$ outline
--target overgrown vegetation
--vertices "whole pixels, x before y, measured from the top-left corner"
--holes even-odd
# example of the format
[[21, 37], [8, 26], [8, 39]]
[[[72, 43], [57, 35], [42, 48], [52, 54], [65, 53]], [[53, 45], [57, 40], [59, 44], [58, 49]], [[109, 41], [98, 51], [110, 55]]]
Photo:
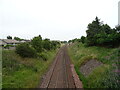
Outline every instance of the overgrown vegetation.
[[20, 41], [25, 40], [18, 37], [14, 37], [14, 40]]
[[35, 57], [36, 56], [36, 52], [34, 48], [30, 47], [31, 46], [27, 43], [21, 43], [23, 44], [19, 44], [16, 48], [16, 53], [23, 57]]
[[[116, 26], [116, 27], [112, 29], [109, 25], [101, 23], [97, 16], [94, 21], [91, 22], [93, 23], [89, 23], [86, 31], [87, 35], [86, 37], [84, 36], [83, 36], [79, 39], [75, 38], [77, 39], [70, 40], [68, 41], [70, 45], [69, 49], [70, 55], [75, 66], [76, 71], [78, 74], [83, 83], [85, 89], [86, 88], [120, 88], [119, 84], [120, 80], [119, 73], [120, 67], [119, 59], [120, 61], [120, 26]], [[89, 76], [85, 77], [81, 72], [80, 74], [80, 66], [81, 66], [87, 62], [88, 60], [92, 60], [90, 59], [95, 59], [103, 63], [103, 65], [98, 67], [91, 72]]]
[[89, 23], [87, 27], [88, 29], [86, 31], [87, 35], [86, 37], [82, 36], [81, 39], [76, 39], [78, 38], [69, 41], [69, 42], [73, 42], [73, 43], [77, 41], [84, 43], [88, 46], [96, 46], [111, 47], [118, 47], [120, 44], [120, 26], [116, 26], [116, 27], [112, 29], [108, 24], [102, 24], [104, 23], [100, 21], [100, 18], [99, 20], [97, 16], [95, 19], [94, 21], [93, 19], [92, 23]]
[[120, 28], [119, 30], [120, 26], [117, 27], [112, 29], [111, 28], [109, 25], [105, 24], [104, 25], [101, 21], [100, 23], [100, 18], [99, 20], [97, 16], [94, 21], [92, 23], [88, 24], [88, 30], [86, 31], [87, 35], [87, 41], [86, 39], [87, 44], [91, 46], [92, 45], [93, 46], [94, 45], [98, 45], [105, 46], [114, 47], [120, 45]]
[[45, 53], [43, 54], [48, 56], [46, 57], [45, 55], [46, 60], [43, 59], [45, 58], [23, 58], [21, 57], [17, 54], [16, 54], [14, 50], [3, 50], [2, 59], [2, 80], [3, 78], [2, 83], [2, 87], [5, 88], [34, 88], [38, 87], [38, 84], [39, 86], [41, 80], [40, 80], [45, 72], [49, 69], [48, 68], [52, 62], [54, 57], [55, 57], [56, 53], [57, 50], [52, 50], [44, 52], [41, 53]]
[[39, 34], [39, 36], [33, 38], [31, 42], [32, 47], [38, 52], [42, 52], [42, 38]]
[[36, 57], [36, 58], [41, 56], [41, 57], [45, 59], [43, 60], [47, 60], [45, 58], [45, 56], [42, 52], [51, 50], [55, 50], [56, 48], [60, 47], [60, 43], [57, 41], [51, 41], [48, 39], [44, 39], [43, 41], [41, 35], [35, 37], [30, 41], [32, 42], [27, 43], [23, 43], [18, 45], [16, 48], [16, 53], [23, 57]]
[[[115, 72], [115, 69], [116, 71], [119, 65], [120, 65], [118, 55], [120, 55], [120, 49], [118, 48], [107, 48], [95, 46], [90, 47], [86, 47], [86, 45], [81, 43], [76, 43], [72, 44], [69, 48], [69, 53], [72, 59], [73, 64], [74, 63], [76, 71], [78, 74], [83, 83], [85, 89], [86, 88], [119, 88], [119, 83], [120, 79], [118, 73], [119, 72]], [[94, 59], [98, 60], [103, 63], [103, 65], [99, 67], [94, 70], [91, 73], [88, 77], [86, 77], [80, 73], [80, 66], [85, 62], [89, 60], [92, 60], [90, 59]]]
[[10, 47], [14, 47], [14, 45], [6, 45], [2, 47], [6, 48], [4, 49], [9, 49]]
[[[3, 76], [3, 82], [2, 84], [3, 88], [37, 88], [40, 83], [40, 79], [44, 73], [45, 73], [49, 66], [52, 62], [54, 59], [56, 52], [58, 48], [59, 46], [60, 48], [60, 43], [57, 41], [51, 41], [48, 39], [46, 39], [42, 40], [42, 38], [39, 34], [39, 36], [35, 37], [30, 41], [32, 42], [27, 42], [19, 44], [16, 46], [16, 50], [3, 50], [2, 61], [3, 59], [3, 64], [2, 68], [3, 72], [2, 78]], [[15, 38], [18, 39], [20, 38]]]

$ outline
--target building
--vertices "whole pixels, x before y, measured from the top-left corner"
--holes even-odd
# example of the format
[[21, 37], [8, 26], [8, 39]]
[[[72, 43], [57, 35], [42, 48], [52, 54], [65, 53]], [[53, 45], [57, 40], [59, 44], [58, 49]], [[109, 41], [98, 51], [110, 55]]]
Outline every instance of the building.
[[6, 43], [5, 43], [1, 38], [0, 41], [0, 46], [4, 46], [8, 44]]
[[2, 45], [15, 45], [20, 43], [22, 42], [12, 39], [2, 39]]
[[120, 0], [118, 3], [118, 25], [120, 25]]
[[8, 49], [15, 49], [15, 45], [22, 43], [23, 43], [27, 42], [23, 40], [24, 41], [19, 41], [12, 39], [0, 39], [0, 47]]

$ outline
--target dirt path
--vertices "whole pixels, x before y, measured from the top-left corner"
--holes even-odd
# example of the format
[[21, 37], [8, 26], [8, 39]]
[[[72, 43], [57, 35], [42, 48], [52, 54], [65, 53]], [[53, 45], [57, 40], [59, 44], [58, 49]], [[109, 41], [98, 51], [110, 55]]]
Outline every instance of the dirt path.
[[79, 80], [77, 75], [74, 69], [73, 65], [71, 65], [70, 58], [68, 55], [67, 50], [67, 46], [62, 46], [64, 47], [60, 48], [59, 52], [58, 52], [54, 61], [49, 70], [44, 78], [42, 84], [41, 82], [40, 88], [82, 88], [82, 84]]

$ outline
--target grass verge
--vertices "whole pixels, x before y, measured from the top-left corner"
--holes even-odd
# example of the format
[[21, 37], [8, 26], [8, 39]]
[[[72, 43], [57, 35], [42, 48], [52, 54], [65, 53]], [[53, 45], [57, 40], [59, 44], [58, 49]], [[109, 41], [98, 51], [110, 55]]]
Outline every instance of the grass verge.
[[[120, 64], [119, 62], [119, 58], [120, 50], [119, 48], [108, 48], [92, 46], [93, 47], [86, 47], [84, 44], [80, 43], [75, 43], [71, 45], [70, 45], [68, 50], [73, 63], [75, 65], [75, 69], [77, 73], [79, 76], [79, 77], [83, 83], [84, 88], [118, 88], [120, 87], [119, 84], [120, 80], [119, 76], [117, 72], [114, 72], [114, 70], [116, 70]], [[89, 60], [92, 60], [90, 59], [95, 59], [103, 63], [103, 65], [96, 68], [91, 72], [89, 76], [85, 77], [80, 71], [80, 66], [85, 63]]]
[[48, 57], [47, 60], [42, 60], [42, 58], [22, 58], [18, 55], [16, 54], [14, 50], [3, 50], [2, 55], [2, 74], [3, 72], [2, 79], [3, 79], [2, 86], [4, 88], [34, 88], [38, 87], [39, 84], [41, 80], [40, 80], [45, 72], [46, 72], [48, 68], [53, 61], [54, 56], [55, 57], [57, 50], [55, 50], [44, 52], [47, 56]]

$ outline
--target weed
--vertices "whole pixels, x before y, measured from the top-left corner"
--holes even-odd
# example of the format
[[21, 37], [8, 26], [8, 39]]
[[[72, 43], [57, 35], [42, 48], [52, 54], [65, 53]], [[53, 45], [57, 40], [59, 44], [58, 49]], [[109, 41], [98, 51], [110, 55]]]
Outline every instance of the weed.
[[[69, 53], [71, 57], [72, 61], [75, 66], [75, 69], [77, 73], [83, 84], [83, 87], [86, 88], [119, 88], [119, 83], [120, 79], [118, 74], [114, 72], [113, 71], [120, 65], [119, 62], [119, 48], [108, 48], [93, 46], [89, 47], [84, 45], [85, 44], [80, 43], [76, 43], [72, 45], [71, 45], [68, 50], [69, 50]], [[103, 63], [104, 64], [96, 68], [91, 72], [89, 76], [85, 77], [80, 71], [80, 66], [81, 66], [91, 59], [95, 59]]]
[[43, 74], [46, 72], [49, 66], [52, 62], [56, 52], [56, 50], [52, 50], [47, 52], [46, 54], [47, 54], [49, 58], [47, 58], [47, 61], [45, 61], [40, 58], [23, 58], [16, 54], [15, 51], [11, 50], [3, 50], [2, 59], [3, 63], [2, 72], [3, 70], [2, 76], [3, 80], [2, 85], [3, 88], [34, 88], [38, 87], [38, 83], [39, 84]]

